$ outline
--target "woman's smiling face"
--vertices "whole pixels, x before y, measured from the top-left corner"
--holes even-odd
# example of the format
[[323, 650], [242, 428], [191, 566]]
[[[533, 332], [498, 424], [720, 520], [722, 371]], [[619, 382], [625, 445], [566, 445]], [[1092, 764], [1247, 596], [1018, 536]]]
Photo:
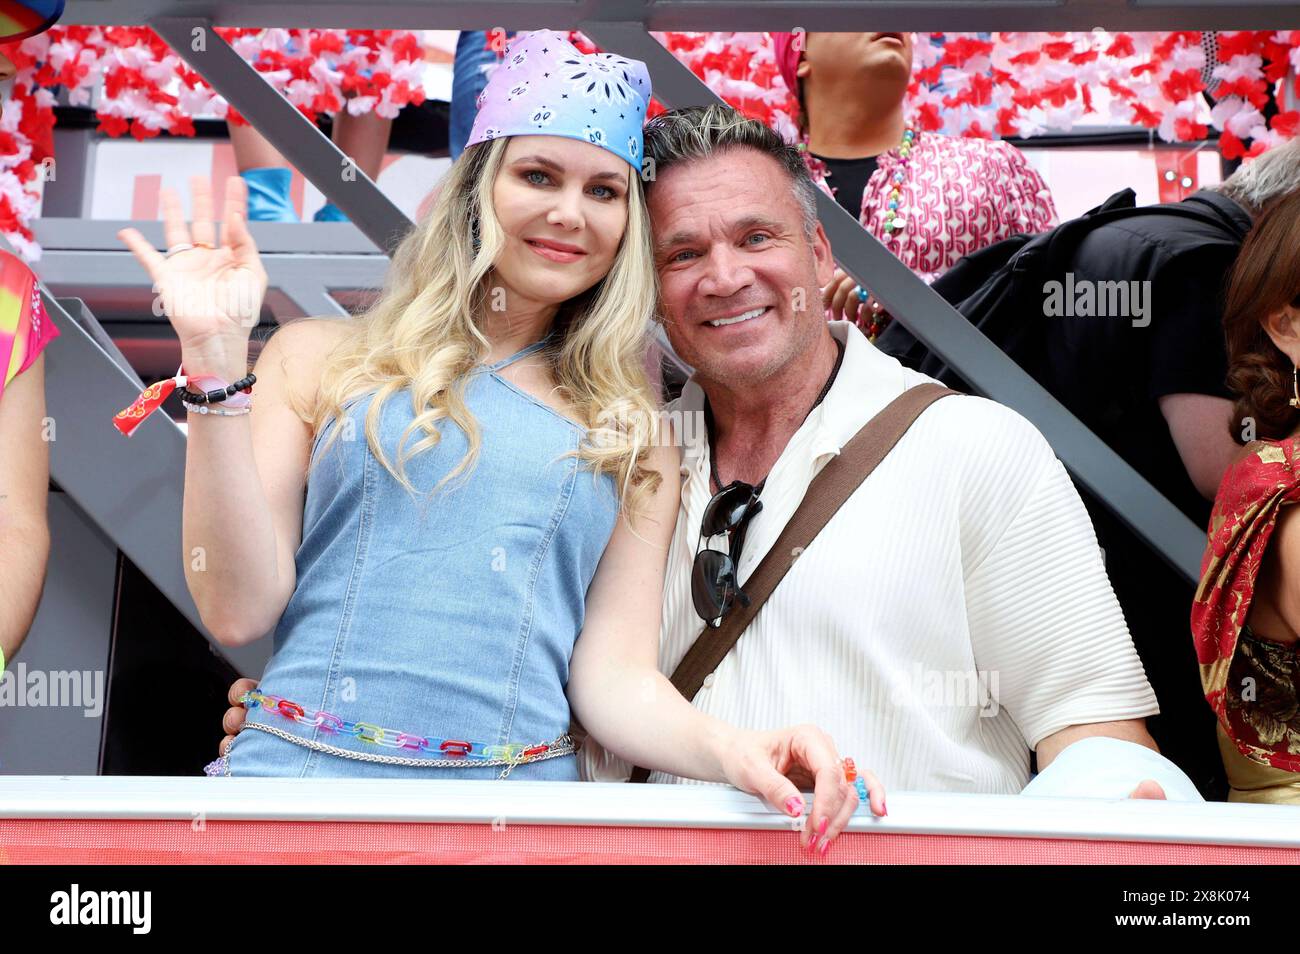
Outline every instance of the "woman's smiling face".
[[557, 304], [588, 290], [609, 273], [627, 227], [631, 166], [607, 150], [587, 142], [563, 137], [526, 135], [511, 138], [493, 188], [493, 206], [505, 235], [505, 244], [494, 266], [494, 276], [512, 300], [509, 305]]

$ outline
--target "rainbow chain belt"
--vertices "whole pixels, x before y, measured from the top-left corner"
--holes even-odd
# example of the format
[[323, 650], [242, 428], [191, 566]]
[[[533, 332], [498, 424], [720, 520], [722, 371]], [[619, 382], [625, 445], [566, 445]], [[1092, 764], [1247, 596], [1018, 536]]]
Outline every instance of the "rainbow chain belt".
[[[573, 753], [576, 747], [567, 733], [554, 741], [529, 745], [517, 743], [491, 744], [462, 739], [430, 737], [380, 727], [369, 723], [348, 721], [325, 711], [317, 711], [309, 717], [303, 706], [281, 697], [252, 690], [245, 693], [239, 701], [248, 709], [260, 708], [278, 714], [299, 724], [341, 736], [352, 736], [379, 747], [435, 756], [422, 758], [353, 751], [313, 740], [304, 739], [278, 728], [260, 723], [245, 723], [244, 727], [264, 731], [291, 742], [319, 751], [357, 760], [423, 767], [444, 768], [506, 766], [501, 778], [506, 778], [514, 766]], [[208, 774], [230, 774], [228, 758], [224, 756], [208, 767]]]

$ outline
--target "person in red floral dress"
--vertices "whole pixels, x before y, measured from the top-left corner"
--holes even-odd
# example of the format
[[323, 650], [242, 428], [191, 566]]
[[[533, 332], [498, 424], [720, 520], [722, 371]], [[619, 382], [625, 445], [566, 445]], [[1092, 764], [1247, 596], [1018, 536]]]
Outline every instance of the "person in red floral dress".
[[1224, 319], [1229, 358], [1228, 384], [1237, 397], [1231, 428], [1244, 447], [1221, 481], [1209, 523], [1208, 540], [1190, 619], [1206, 697], [1217, 715], [1220, 747], [1231, 788], [1228, 800], [1300, 804], [1300, 522], [1300, 434], [1300, 244], [1300, 192], [1293, 192], [1266, 211], [1248, 236], [1230, 279]]
[[[904, 99], [912, 74], [913, 36], [909, 33], [772, 33], [778, 68], [799, 101], [805, 157], [815, 180], [925, 282], [930, 283], [963, 256], [1016, 234], [1041, 232], [1056, 224], [1056, 212], [1049, 188], [1016, 148], [1002, 141], [950, 137], [914, 128], [905, 113]], [[839, 268], [823, 293], [831, 317], [852, 319], [872, 338], [887, 325], [888, 315]]]

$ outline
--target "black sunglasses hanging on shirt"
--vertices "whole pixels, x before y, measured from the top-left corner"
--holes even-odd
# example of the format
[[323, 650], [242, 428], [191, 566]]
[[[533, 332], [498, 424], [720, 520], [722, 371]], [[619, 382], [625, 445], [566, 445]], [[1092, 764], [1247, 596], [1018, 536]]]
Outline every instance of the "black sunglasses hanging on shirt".
[[[746, 527], [751, 519], [761, 511], [762, 503], [758, 498], [762, 484], [755, 486], [736, 480], [715, 494], [706, 506], [692, 572], [692, 597], [696, 613], [711, 627], [717, 627], [736, 601], [746, 607], [750, 601], [737, 584], [736, 572]], [[731, 534], [727, 552], [711, 548], [699, 549], [706, 539], [723, 534]]]
[[[692, 572], [692, 598], [697, 615], [710, 627], [718, 627], [726, 615], [738, 601], [743, 608], [749, 605], [749, 598], [739, 587], [736, 574], [747, 525], [763, 509], [759, 496], [766, 482], [766, 477], [755, 486], [736, 480], [723, 488], [717, 471], [715, 426], [711, 407], [706, 397], [703, 408], [709, 447], [712, 484], [721, 488], [710, 500], [705, 509]], [[835, 339], [836, 358], [829, 376], [805, 419], [826, 397], [837, 375], [845, 353], [845, 343]], [[731, 535], [727, 552], [710, 548], [700, 549], [705, 540], [725, 533]]]

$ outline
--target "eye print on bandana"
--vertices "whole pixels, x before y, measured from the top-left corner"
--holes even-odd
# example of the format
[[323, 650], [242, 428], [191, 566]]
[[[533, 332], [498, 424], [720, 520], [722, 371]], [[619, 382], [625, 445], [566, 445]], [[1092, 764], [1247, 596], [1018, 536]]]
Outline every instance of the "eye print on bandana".
[[588, 126], [584, 128], [584, 135], [587, 140], [593, 144], [602, 145], [606, 143], [605, 133], [602, 129], [595, 127]]
[[486, 140], [491, 140], [501, 135], [503, 131], [500, 129], [489, 127], [483, 130], [483, 135]]
[[630, 157], [634, 159], [637, 158], [639, 148], [637, 140], [635, 136], [629, 136], [627, 143], [627, 151]]
[[506, 64], [507, 70], [512, 70], [524, 64], [527, 59], [527, 51], [520, 51], [509, 58]]
[[550, 125], [554, 118], [555, 114], [553, 108], [546, 106], [542, 106], [533, 111], [530, 117], [530, 122], [539, 128]]
[[511, 87], [507, 96], [507, 101], [511, 101], [516, 98], [522, 97], [528, 93], [530, 85], [528, 81], [524, 81], [515, 86]]
[[635, 101], [631, 87], [632, 81], [627, 69], [631, 64], [620, 58], [606, 55], [603, 60], [590, 56], [579, 59], [571, 58], [560, 61], [563, 69], [562, 78], [580, 91], [584, 97], [594, 98], [598, 104], [629, 105]]

